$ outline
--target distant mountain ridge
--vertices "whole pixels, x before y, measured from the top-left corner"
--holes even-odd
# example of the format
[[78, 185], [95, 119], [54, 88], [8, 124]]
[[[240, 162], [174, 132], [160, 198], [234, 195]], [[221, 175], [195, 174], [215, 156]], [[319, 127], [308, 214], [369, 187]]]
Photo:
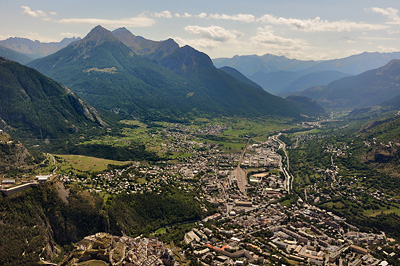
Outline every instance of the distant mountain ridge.
[[326, 112], [324, 108], [315, 101], [307, 97], [301, 96], [294, 95], [286, 97], [286, 101], [287, 100], [296, 104], [302, 109], [308, 111], [305, 113], [317, 116], [322, 114], [326, 114]]
[[241, 81], [246, 83], [250, 85], [255, 87], [259, 87], [261, 89], [263, 88], [256, 83], [247, 78], [247, 77], [240, 72], [234, 68], [229, 67], [225, 66], [220, 68], [219, 69]]
[[271, 95], [260, 88], [239, 80], [226, 73], [215, 68], [211, 60], [207, 55], [196, 50], [189, 46], [180, 47], [171, 39], [165, 41], [157, 42], [138, 37], [123, 28], [111, 32], [98, 25], [83, 39], [70, 45], [50, 56], [36, 60], [29, 64], [43, 73], [67, 85], [94, 106], [134, 116], [144, 116], [150, 119], [174, 119], [196, 114], [243, 115], [269, 115], [298, 116], [301, 110], [284, 99]]
[[359, 74], [363, 72], [383, 66], [393, 59], [400, 59], [400, 52], [382, 53], [376, 52], [372, 53], [365, 52], [363, 53], [339, 59], [325, 60], [316, 61], [310, 60], [289, 59], [284, 56], [278, 56], [270, 54], [266, 54], [262, 56], [253, 55], [235, 56], [231, 58], [216, 58], [212, 60], [217, 67], [229, 66], [238, 70], [247, 76], [251, 76], [259, 72], [267, 73], [283, 71], [296, 72], [300, 71], [304, 74], [308, 74], [317, 71], [323, 71], [332, 70], [353, 75]]
[[8, 58], [9, 59], [13, 61], [15, 61], [22, 64], [26, 64], [34, 60], [34, 59], [29, 56], [26, 54], [20, 53], [6, 47], [4, 47], [0, 45], [0, 57]]
[[353, 75], [357, 75], [369, 70], [375, 69], [385, 65], [394, 59], [400, 59], [400, 52], [384, 53], [380, 53], [376, 52], [372, 53], [365, 52], [360, 54], [350, 56], [345, 58], [339, 59], [328, 60], [308, 68], [304, 70], [309, 73], [316, 71], [335, 70], [343, 73], [347, 73]]
[[386, 53], [370, 53], [364, 52], [364, 53], [340, 59], [321, 61], [305, 61], [267, 54], [263, 56], [258, 56], [254, 55], [248, 56], [235, 56], [232, 58], [217, 58], [212, 60], [218, 67], [227, 66], [233, 67], [244, 73], [247, 77], [261, 86], [266, 90], [277, 95], [286, 95], [293, 91], [298, 91], [306, 89], [310, 87], [327, 85], [333, 81], [346, 76], [355, 75], [383, 66], [393, 59], [400, 59], [400, 52]]
[[288, 85], [279, 92], [279, 95], [283, 95], [287, 94], [289, 95], [299, 93], [309, 88], [317, 85], [321, 85], [328, 84], [333, 81], [346, 77], [351, 75], [340, 72], [332, 70], [327, 70], [325, 71], [318, 71], [307, 74], [300, 77], [295, 80]]
[[315, 87], [308, 89], [301, 93], [304, 96], [310, 97], [315, 100], [323, 106], [327, 108], [338, 108], [351, 109], [367, 107], [368, 106], [380, 104], [391, 99], [400, 94], [400, 60], [394, 59], [382, 67], [372, 70], [367, 71], [359, 75], [343, 78], [333, 82], [326, 86]]
[[34, 59], [43, 57], [51, 54], [65, 47], [71, 43], [80, 40], [80, 38], [65, 38], [59, 42], [51, 42], [47, 43], [38, 41], [39, 40], [33, 41], [26, 38], [12, 37], [5, 40], [0, 41], [0, 46], [2, 46], [23, 54], [26, 54]]
[[321, 61], [315, 61], [311, 60], [307, 61], [294, 59], [290, 59], [284, 56], [278, 56], [270, 54], [266, 54], [261, 56], [253, 55], [247, 55], [239, 56], [237, 55], [231, 58], [216, 58], [212, 60], [217, 68], [228, 66], [232, 67], [238, 70], [247, 76], [251, 76], [259, 72], [268, 73], [272, 72], [287, 71], [296, 72], [318, 64]]

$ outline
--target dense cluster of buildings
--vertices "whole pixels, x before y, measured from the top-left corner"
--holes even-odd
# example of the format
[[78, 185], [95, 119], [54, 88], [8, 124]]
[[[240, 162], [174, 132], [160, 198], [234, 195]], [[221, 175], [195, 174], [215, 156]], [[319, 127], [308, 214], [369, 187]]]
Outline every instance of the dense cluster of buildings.
[[72, 255], [67, 257], [60, 265], [76, 265], [82, 263], [87, 263], [84, 265], [123, 265], [127, 266], [146, 265], [150, 266], [167, 265], [175, 265], [175, 260], [171, 250], [165, 247], [163, 243], [154, 238], [147, 238], [139, 237], [133, 238], [125, 236], [120, 237], [111, 235], [104, 233], [96, 233], [98, 234], [88, 236], [76, 244], [75, 251]]
[[185, 251], [204, 265], [241, 265], [245, 263], [249, 265], [282, 265], [290, 261], [294, 261], [300, 265], [387, 265], [387, 261], [376, 258], [371, 251], [370, 246], [383, 245], [387, 242], [384, 234], [376, 234], [359, 232], [355, 226], [349, 227], [343, 219], [316, 207], [307, 205], [296, 206], [289, 208], [283, 207], [279, 204], [270, 204], [265, 207], [255, 209], [252, 211], [229, 217], [218, 214], [208, 217], [185, 235], [184, 242], [192, 248]]
[[[201, 135], [219, 135], [225, 128], [218, 125], [191, 131], [181, 124], [162, 132], [170, 141], [162, 145], [166, 151], [183, 155], [175, 157], [173, 161], [152, 163], [144, 162], [136, 162], [123, 169], [116, 169], [104, 172], [90, 178], [80, 177], [68, 174], [59, 177], [63, 183], [73, 183], [93, 192], [105, 192], [110, 194], [151, 192], [160, 193], [167, 187], [173, 187], [189, 192], [196, 190], [197, 198], [214, 204], [219, 212], [207, 217], [184, 235], [182, 252], [188, 259], [197, 261], [203, 265], [281, 265], [293, 263], [299, 265], [387, 265], [385, 259], [375, 257], [376, 247], [385, 245], [387, 241], [385, 234], [379, 234], [360, 232], [356, 226], [348, 224], [344, 219], [310, 204], [334, 196], [326, 193], [317, 185], [309, 186], [305, 198], [286, 204], [285, 178], [281, 171], [282, 159], [278, 152], [281, 145], [271, 137], [264, 142], [249, 144], [242, 158], [241, 154], [224, 152], [222, 146], [213, 142], [202, 141], [195, 137]], [[76, 262], [102, 257], [115, 262], [122, 259], [125, 265], [159, 265], [176, 263], [168, 250], [155, 239], [112, 237], [100, 234], [86, 238], [76, 246], [81, 257]], [[340, 181], [337, 167], [332, 159], [332, 165], [327, 169], [315, 169], [328, 180], [332, 180], [332, 185], [338, 196], [351, 196], [360, 189]], [[340, 156], [344, 154], [347, 147], [332, 147], [326, 147], [326, 152]], [[245, 181], [238, 179], [238, 169], [245, 172]], [[385, 195], [379, 193], [373, 196], [386, 199]], [[107, 248], [99, 246], [98, 242], [107, 243]], [[239, 188], [239, 181], [241, 186], [245, 186], [245, 190]], [[382, 253], [385, 258], [391, 255]], [[100, 254], [105, 249], [109, 251]]]

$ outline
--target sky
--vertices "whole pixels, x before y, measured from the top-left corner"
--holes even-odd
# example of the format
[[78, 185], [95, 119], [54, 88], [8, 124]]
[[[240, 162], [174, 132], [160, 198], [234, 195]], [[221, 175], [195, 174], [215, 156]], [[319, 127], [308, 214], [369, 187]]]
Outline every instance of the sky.
[[400, 51], [400, 0], [222, 0], [184, 0], [148, 0], [144, 1], [126, 0], [0, 0], [0, 40], [12, 37], [23, 37], [44, 42], [59, 41], [67, 37], [84, 37], [94, 26], [101, 25], [110, 31], [123, 26], [136, 35], [149, 39], [158, 41], [172, 38], [181, 46], [187, 44], [207, 54], [212, 58], [231, 57], [235, 55], [270, 54], [305, 60], [324, 60], [344, 57], [365, 52], [389, 52]]

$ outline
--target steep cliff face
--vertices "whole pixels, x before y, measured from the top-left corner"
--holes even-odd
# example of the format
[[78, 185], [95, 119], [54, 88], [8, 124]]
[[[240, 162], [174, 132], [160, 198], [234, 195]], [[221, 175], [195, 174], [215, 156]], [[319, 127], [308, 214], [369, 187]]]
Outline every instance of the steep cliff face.
[[33, 145], [60, 143], [69, 138], [78, 138], [82, 135], [94, 130], [100, 131], [108, 126], [101, 118], [95, 109], [76, 96], [73, 92], [63, 85], [52, 80], [33, 69], [7, 59], [0, 57], [0, 128], [6, 131], [14, 138], [16, 138], [28, 146]]
[[13, 140], [7, 133], [0, 129], [0, 177], [3, 176], [12, 177], [13, 173], [24, 170], [29, 169], [35, 166], [34, 159], [32, 156], [24, 146], [23, 144], [18, 141]]
[[78, 241], [87, 235], [107, 230], [107, 220], [101, 212], [103, 204], [101, 199], [88, 193], [75, 191], [73, 189], [67, 196], [68, 204], [63, 200], [57, 190], [57, 184], [49, 182], [16, 194], [9, 197], [0, 196], [0, 246], [0, 265], [37, 265], [41, 257], [52, 262], [60, 253], [60, 247], [73, 243]]

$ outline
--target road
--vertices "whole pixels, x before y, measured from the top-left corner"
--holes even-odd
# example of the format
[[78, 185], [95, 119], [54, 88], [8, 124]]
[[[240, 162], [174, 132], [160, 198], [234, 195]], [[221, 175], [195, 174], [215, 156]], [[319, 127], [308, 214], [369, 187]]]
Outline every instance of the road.
[[55, 166], [54, 171], [53, 169], [53, 174], [56, 174], [57, 169], [58, 171], [58, 166], [57, 166], [55, 158], [52, 154], [48, 153], [47, 152], [47, 156], [52, 158], [54, 166]]
[[282, 134], [280, 133], [277, 135], [272, 136], [272, 139], [280, 144], [279, 149], [282, 149], [284, 152], [286, 159], [286, 166], [283, 166], [282, 160], [284, 159], [282, 157], [279, 166], [282, 173], [283, 171], [283, 173], [285, 177], [284, 186], [286, 191], [287, 191], [289, 194], [292, 189], [293, 176], [290, 172], [290, 164], [289, 157], [287, 154], [286, 148], [286, 144], [282, 141], [278, 137]]

